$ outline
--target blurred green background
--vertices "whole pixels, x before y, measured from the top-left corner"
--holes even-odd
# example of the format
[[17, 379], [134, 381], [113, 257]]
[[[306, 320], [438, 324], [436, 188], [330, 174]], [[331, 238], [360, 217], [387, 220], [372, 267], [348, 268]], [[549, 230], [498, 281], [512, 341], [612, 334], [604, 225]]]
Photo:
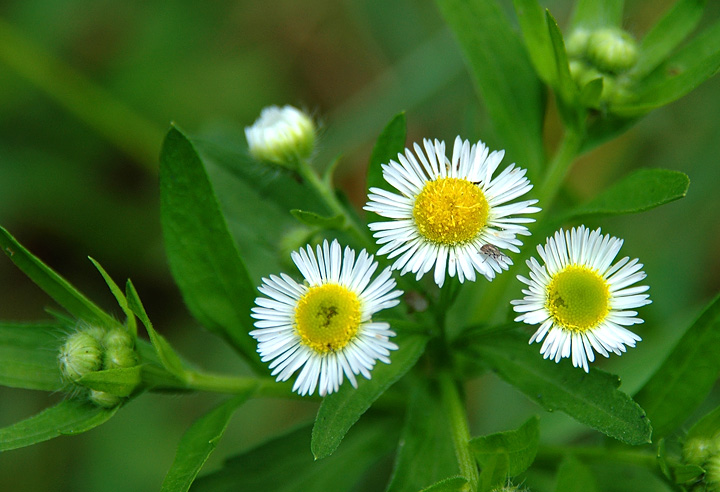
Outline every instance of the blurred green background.
[[[233, 352], [191, 320], [171, 279], [164, 255], [160, 230], [157, 161], [164, 133], [172, 120], [190, 133], [235, 132], [239, 139], [266, 104], [292, 104], [310, 110], [321, 123], [319, 160], [322, 164], [342, 153], [338, 182], [359, 208], [364, 202], [364, 171], [374, 139], [394, 113], [407, 110], [409, 142], [424, 138], [480, 138], [496, 149], [496, 140], [453, 39], [431, 0], [266, 1], [6, 0], [0, 4], [0, 223], [35, 253], [102, 306], [120, 316], [114, 301], [86, 256], [96, 257], [116, 280], [133, 279], [157, 328], [186, 356], [209, 370], [245, 371]], [[692, 180], [687, 198], [644, 214], [587, 223], [626, 240], [623, 253], [644, 261], [653, 304], [642, 311], [647, 323], [636, 330], [645, 340], [626, 356], [598, 364], [622, 376], [626, 392], [636, 391], [700, 309], [720, 288], [720, 192], [720, 78], [715, 77], [681, 100], [646, 117], [625, 135], [585, 155], [571, 171], [563, 198], [584, 201], [634, 168], [660, 167], [684, 171]], [[9, 491], [158, 490], [180, 437], [191, 422], [221, 399], [213, 395], [176, 396], [144, 395], [123, 408], [110, 422], [82, 436], [66, 437], [0, 455], [0, 489]], [[470, 413], [475, 435], [516, 427], [531, 413], [543, 414], [543, 441], [559, 442], [584, 430], [567, 417], [545, 412], [490, 374], [471, 384]], [[205, 471], [218, 467], [224, 457], [248, 448], [293, 423], [313, 417], [316, 404], [254, 401], [241, 408]], [[0, 320], [46, 320], [45, 308], [53, 303], [7, 260], [0, 258]], [[36, 413], [63, 396], [0, 388], [0, 427]], [[627, 1], [624, 27], [640, 38], [673, 1]], [[543, 1], [563, 26], [570, 13], [571, 1]], [[552, 110], [546, 125], [548, 148], [552, 149], [560, 130]], [[720, 2], [710, 2], [701, 27], [720, 20]], [[511, 1], [502, 4], [512, 16]]]

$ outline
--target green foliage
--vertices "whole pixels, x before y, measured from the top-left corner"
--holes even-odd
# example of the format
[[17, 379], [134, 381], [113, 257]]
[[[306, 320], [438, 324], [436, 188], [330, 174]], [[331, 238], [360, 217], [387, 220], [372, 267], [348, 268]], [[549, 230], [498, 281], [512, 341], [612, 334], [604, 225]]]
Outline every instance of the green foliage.
[[481, 468], [485, 468], [490, 460], [499, 455], [505, 456], [504, 460], [507, 461], [507, 476], [516, 476], [528, 469], [533, 462], [536, 454], [540, 436], [538, 417], [532, 417], [516, 430], [503, 432], [474, 438], [470, 441], [470, 446]]
[[653, 424], [655, 439], [666, 436], [683, 423], [705, 398], [716, 380], [720, 371], [720, 362], [715, 355], [720, 349], [720, 295], [707, 306], [701, 314], [685, 332], [672, 351], [651, 378], [634, 397], [646, 411]]
[[58, 351], [62, 343], [61, 330], [57, 325], [48, 323], [24, 324], [2, 323], [0, 327], [0, 385], [12, 387], [48, 391], [57, 391], [63, 387], [58, 366]]
[[621, 23], [624, 4], [624, 0], [578, 0], [575, 4], [574, 11], [572, 15], [571, 26], [575, 28], [579, 27], [590, 28], [612, 26], [619, 26]]
[[558, 471], [557, 479], [556, 492], [596, 492], [598, 489], [592, 471], [580, 461], [572, 457], [567, 457], [561, 464]]

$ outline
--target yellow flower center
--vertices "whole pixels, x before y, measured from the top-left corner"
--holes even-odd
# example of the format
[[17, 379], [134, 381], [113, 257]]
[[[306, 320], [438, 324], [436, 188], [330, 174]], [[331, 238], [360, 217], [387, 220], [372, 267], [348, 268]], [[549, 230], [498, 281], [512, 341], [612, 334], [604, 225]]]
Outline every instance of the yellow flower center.
[[448, 245], [453, 245], [463, 243], [473, 239], [487, 222], [489, 206], [483, 191], [475, 184], [465, 179], [455, 178], [438, 178], [437, 180], [427, 182], [423, 189], [417, 196], [413, 209], [413, 216], [420, 234], [430, 241]]
[[295, 326], [303, 344], [322, 354], [339, 350], [345, 347], [357, 334], [361, 319], [360, 301], [355, 293], [344, 287], [336, 284], [325, 284], [311, 287], [299, 300], [295, 310]]
[[546, 306], [556, 323], [569, 330], [577, 332], [583, 332], [595, 327], [604, 320], [609, 311], [609, 302], [610, 294], [607, 282], [596, 270], [580, 265], [570, 265], [554, 275], [546, 288]]

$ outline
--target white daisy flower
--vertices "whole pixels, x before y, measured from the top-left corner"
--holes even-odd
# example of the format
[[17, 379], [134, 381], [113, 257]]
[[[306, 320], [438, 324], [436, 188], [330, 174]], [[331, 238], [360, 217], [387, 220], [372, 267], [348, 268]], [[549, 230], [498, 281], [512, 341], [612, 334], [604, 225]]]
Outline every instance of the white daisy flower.
[[389, 353], [399, 347], [389, 340], [395, 334], [386, 322], [372, 322], [372, 316], [379, 311], [397, 305], [402, 291], [394, 290], [396, 283], [388, 266], [371, 283], [371, 278], [378, 265], [364, 249], [355, 259], [355, 251], [346, 246], [343, 254], [337, 239], [329, 245], [327, 241], [317, 248], [317, 256], [310, 245], [291, 254], [292, 258], [306, 281], [301, 285], [285, 274], [263, 278], [263, 284], [257, 289], [266, 297], [258, 297], [252, 310], [256, 330], [249, 332], [258, 342], [258, 350], [263, 362], [272, 361], [269, 366], [278, 382], [288, 380], [296, 371], [301, 370], [292, 389], [301, 395], [312, 394], [316, 388], [321, 396], [337, 392], [345, 376], [357, 388], [356, 374], [361, 374], [369, 380], [376, 360], [390, 364]]
[[648, 286], [632, 286], [646, 277], [638, 260], [625, 257], [611, 266], [623, 243], [621, 239], [601, 234], [600, 228], [591, 232], [583, 226], [567, 231], [560, 230], [547, 240], [545, 246], [538, 245], [537, 250], [544, 263], [542, 266], [535, 258], [529, 259], [530, 279], [518, 275], [518, 279], [529, 287], [523, 291], [524, 299], [511, 301], [514, 310], [522, 314], [514, 320], [540, 326], [528, 343], [543, 342], [541, 352], [545, 359], [554, 359], [557, 363], [562, 358], [572, 357], [573, 365], [589, 372], [588, 362], [594, 362], [596, 352], [608, 358], [611, 351], [621, 356], [627, 346], [632, 347], [642, 338], [624, 327], [644, 322], [633, 309], [649, 304]]
[[288, 105], [282, 107], [270, 106], [263, 109], [260, 116], [252, 126], [245, 128], [246, 137], [251, 155], [259, 160], [271, 162], [282, 165], [294, 165], [293, 161], [299, 157], [306, 158], [310, 156], [313, 149], [315, 137], [315, 126], [311, 118], [307, 114], [292, 106]]
[[513, 263], [502, 249], [517, 252], [522, 243], [516, 236], [530, 234], [523, 224], [535, 221], [530, 218], [512, 216], [538, 212], [539, 208], [532, 206], [538, 200], [530, 200], [508, 203], [528, 192], [533, 187], [525, 176], [526, 170], [510, 165], [497, 176], [492, 178], [504, 155], [504, 151], [490, 151], [480, 140], [474, 145], [457, 137], [454, 143], [452, 159], [445, 157], [445, 142], [424, 140], [424, 151], [418, 144], [414, 145], [415, 155], [408, 149], [398, 159], [382, 166], [384, 179], [400, 194], [377, 188], [370, 188], [369, 200], [364, 209], [392, 220], [368, 224], [381, 248], [377, 254], [387, 254], [389, 259], [397, 258], [391, 268], [401, 270], [401, 274], [413, 272], [418, 280], [434, 267], [434, 281], [442, 288], [447, 273], [451, 278], [456, 275], [462, 283], [464, 279], [475, 280], [477, 271], [489, 280]]

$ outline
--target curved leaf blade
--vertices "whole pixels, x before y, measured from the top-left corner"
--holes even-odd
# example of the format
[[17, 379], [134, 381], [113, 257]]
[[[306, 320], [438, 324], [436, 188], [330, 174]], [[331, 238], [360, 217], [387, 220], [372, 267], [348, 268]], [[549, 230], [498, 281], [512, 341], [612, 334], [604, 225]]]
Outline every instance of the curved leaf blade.
[[17, 388], [50, 391], [56, 391], [62, 389], [64, 385], [62, 381], [58, 364], [58, 352], [63, 341], [60, 335], [62, 331], [58, 326], [50, 324], [24, 324], [2, 323], [0, 327], [0, 385]]
[[358, 380], [358, 388], [354, 389], [347, 384], [338, 392], [325, 397], [318, 412], [312, 434], [311, 449], [316, 459], [321, 459], [331, 455], [335, 451], [345, 435], [348, 431], [368, 409], [376, 399], [413, 367], [423, 352], [428, 338], [420, 335], [408, 335], [397, 339], [398, 350], [391, 354], [391, 364], [377, 363], [372, 372], [372, 380]]
[[585, 28], [618, 27], [622, 24], [622, 16], [624, 5], [624, 0], [578, 0], [575, 5], [571, 21], [573, 28], [581, 27]]
[[506, 455], [508, 466], [506, 471], [509, 476], [516, 476], [528, 469], [532, 464], [536, 455], [540, 437], [539, 426], [539, 417], [533, 416], [517, 429], [474, 438], [470, 442], [470, 446], [480, 466], [484, 468], [490, 459], [498, 455]]

